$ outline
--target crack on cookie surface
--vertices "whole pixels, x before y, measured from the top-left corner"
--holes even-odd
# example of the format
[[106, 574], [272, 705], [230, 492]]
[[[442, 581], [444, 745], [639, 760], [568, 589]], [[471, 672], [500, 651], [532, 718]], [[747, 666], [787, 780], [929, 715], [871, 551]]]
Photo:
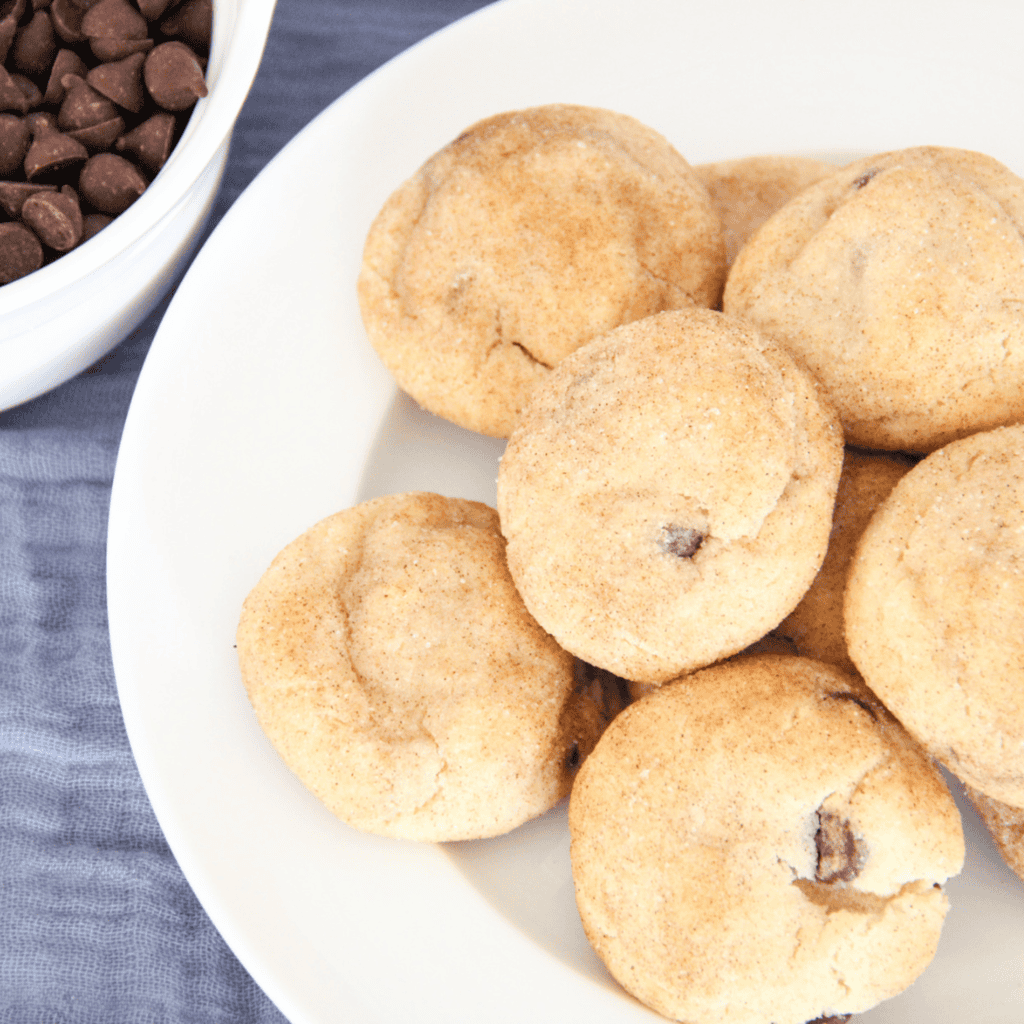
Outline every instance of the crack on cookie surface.
[[433, 780], [433, 791], [421, 799], [419, 803], [411, 807], [397, 808], [394, 814], [384, 819], [387, 824], [400, 819], [409, 819], [423, 815], [432, 803], [440, 800], [445, 794], [445, 784], [444, 780], [448, 769], [448, 764], [442, 751], [442, 745], [434, 734], [421, 721], [421, 732], [433, 745], [435, 755], [438, 761]]
[[547, 369], [551, 369], [553, 368], [551, 364], [546, 363], [538, 358], [522, 344], [518, 342], [511, 342], [511, 347], [518, 349], [532, 362]]
[[873, 893], [865, 892], [846, 886], [822, 882], [804, 878], [796, 878], [792, 882], [811, 903], [823, 907], [827, 913], [843, 910], [861, 914], [878, 915], [882, 913], [890, 899]]
[[878, 716], [876, 711], [871, 704], [861, 697], [851, 692], [843, 691], [837, 691], [827, 694], [827, 698], [848, 701], [854, 703], [868, 713], [873, 720], [878, 721]]
[[499, 307], [494, 310], [494, 320], [493, 339], [487, 347], [480, 362], [477, 372], [482, 374], [486, 369], [487, 362], [498, 352], [515, 349], [522, 353], [530, 363], [548, 370], [553, 369], [552, 365], [541, 360], [522, 343], [506, 336], [506, 332], [503, 323], [502, 309]]
[[920, 879], [907, 882], [894, 892], [885, 896], [857, 889], [851, 886], [819, 882], [805, 878], [794, 878], [792, 883], [809, 902], [823, 908], [827, 914], [840, 911], [880, 916], [890, 904], [909, 896], [920, 898], [933, 889], [942, 890], [940, 884]]

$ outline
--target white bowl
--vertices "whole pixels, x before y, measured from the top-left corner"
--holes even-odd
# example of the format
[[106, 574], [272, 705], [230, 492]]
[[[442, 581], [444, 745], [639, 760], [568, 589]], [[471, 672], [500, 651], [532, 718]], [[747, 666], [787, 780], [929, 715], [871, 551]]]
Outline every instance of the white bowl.
[[214, 0], [213, 34], [207, 72], [208, 96], [198, 101], [179, 142], [156, 178], [132, 206], [85, 244], [23, 278], [0, 287], [0, 410], [20, 404], [70, 379], [124, 339], [159, 302], [193, 252], [216, 195], [226, 161], [232, 129], [260, 64], [276, 0]]

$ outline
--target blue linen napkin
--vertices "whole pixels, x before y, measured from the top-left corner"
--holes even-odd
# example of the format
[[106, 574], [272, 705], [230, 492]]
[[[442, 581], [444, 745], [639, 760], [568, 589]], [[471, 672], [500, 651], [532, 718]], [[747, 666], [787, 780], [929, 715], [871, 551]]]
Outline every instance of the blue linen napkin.
[[[118, 705], [107, 631], [105, 579], [106, 520], [118, 443], [139, 371], [167, 302], [106, 358], [56, 390], [0, 415], [0, 1024], [282, 1024], [284, 1018], [237, 961], [202, 909], [170, 853], [138, 777]], [[484, 0], [279, 0], [262, 67], [240, 117], [211, 228], [266, 162], [321, 109], [370, 71], [417, 40], [482, 5]]]

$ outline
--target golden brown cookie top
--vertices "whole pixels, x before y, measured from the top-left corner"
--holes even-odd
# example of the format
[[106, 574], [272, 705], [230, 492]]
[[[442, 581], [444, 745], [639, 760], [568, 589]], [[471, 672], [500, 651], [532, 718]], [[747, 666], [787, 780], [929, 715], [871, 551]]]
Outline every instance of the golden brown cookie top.
[[1024, 677], [1024, 477], [1021, 467], [1024, 425], [984, 432], [952, 443], [926, 457], [899, 482], [868, 525], [851, 566], [845, 600], [845, 625], [850, 655], [868, 683], [915, 737], [957, 776], [995, 799], [1024, 807], [1024, 713], [1020, 698]]
[[740, 249], [761, 224], [801, 191], [838, 170], [837, 166], [815, 158], [790, 155], [756, 155], [737, 159], [695, 165], [694, 170], [707, 188], [713, 204], [722, 221], [727, 265], [731, 266]]
[[500, 834], [543, 812], [566, 795], [576, 769], [604, 727], [603, 709], [574, 678], [574, 661], [531, 619], [509, 578], [496, 513], [483, 504], [429, 494], [407, 494], [375, 499], [327, 518], [283, 549], [245, 601], [237, 641], [242, 677], [261, 725], [286, 763], [336, 816], [360, 829], [396, 837], [437, 841]]
[[498, 506], [512, 575], [532, 613], [565, 647], [595, 665], [637, 682], [658, 682], [731, 654], [762, 636], [796, 605], [824, 557], [843, 443], [832, 411], [811, 380], [789, 357], [750, 325], [713, 311], [692, 309], [659, 314], [614, 330], [567, 357], [535, 392], [500, 460]]
[[1005, 864], [1024, 882], [1024, 808], [1012, 806], [991, 798], [970, 786], [965, 786], [967, 796], [994, 842]]
[[779, 626], [775, 633], [792, 641], [800, 655], [826, 661], [848, 671], [856, 671], [847, 651], [843, 618], [843, 604], [847, 573], [858, 542], [871, 517], [896, 484], [914, 464], [913, 458], [893, 453], [871, 452], [846, 448], [836, 498], [828, 549], [819, 572], [798, 605]]
[[579, 773], [570, 800], [571, 853], [578, 904], [587, 935], [613, 974], [636, 997], [669, 1018], [702, 1024], [800, 1024], [818, 1017], [860, 1012], [901, 991], [917, 977], [933, 955], [948, 903], [940, 886], [963, 866], [964, 846], [959, 814], [938, 770], [859, 680], [823, 663], [780, 655], [737, 658], [665, 685], [626, 709], [610, 726]]
[[685, 159], [659, 133], [628, 116], [601, 109], [569, 105], [552, 105], [499, 114], [476, 123], [436, 154], [388, 199], [369, 231], [358, 286], [360, 304], [370, 340], [401, 387], [432, 412], [484, 434], [507, 436], [533, 385], [571, 351], [598, 333], [657, 311], [695, 304], [709, 307], [719, 301], [725, 270], [721, 225], [704, 188]]
[[918, 147], [865, 158], [808, 188], [767, 221], [742, 249], [732, 268], [722, 301], [727, 311], [751, 318], [809, 367], [825, 386], [839, 410], [848, 443], [869, 448], [929, 452], [955, 438], [1020, 419], [1024, 409], [1024, 181], [993, 158], [969, 151], [938, 147]]

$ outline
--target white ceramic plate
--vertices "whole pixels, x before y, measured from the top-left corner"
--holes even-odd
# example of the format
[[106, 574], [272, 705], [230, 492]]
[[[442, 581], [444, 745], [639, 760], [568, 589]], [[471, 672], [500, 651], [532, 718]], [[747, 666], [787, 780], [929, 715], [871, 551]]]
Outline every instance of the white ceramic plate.
[[[477, 118], [506, 109], [555, 100], [600, 105], [630, 113], [665, 133], [693, 163], [757, 153], [875, 151], [929, 142], [984, 150], [1024, 173], [1023, 5], [925, 3], [722, 0], [715, 4], [645, 0], [508, 0], [482, 11], [408, 51], [354, 88], [297, 137], [240, 198], [201, 251], [166, 315], [142, 373], [124, 432], [111, 505], [108, 573], [111, 640], [125, 722], [145, 785], [173, 851], [204, 906], [239, 958], [292, 1022], [629, 1022], [655, 1019], [615, 986], [586, 944], [573, 902], [563, 807], [501, 839], [447, 846], [415, 845], [358, 834], [332, 818], [283, 767], [257, 726], [240, 683], [232, 642], [241, 600], [280, 547], [321, 517], [375, 494], [420, 488], [492, 502], [500, 444], [430, 418], [397, 392], [365, 341], [353, 292], [368, 223], [390, 191], [430, 154]], [[859, 1018], [866, 1024], [1017, 1024], [1024, 1016], [1024, 886], [1005, 868], [968, 810], [969, 854], [965, 873], [948, 887], [953, 905], [935, 963], [907, 993]]]

